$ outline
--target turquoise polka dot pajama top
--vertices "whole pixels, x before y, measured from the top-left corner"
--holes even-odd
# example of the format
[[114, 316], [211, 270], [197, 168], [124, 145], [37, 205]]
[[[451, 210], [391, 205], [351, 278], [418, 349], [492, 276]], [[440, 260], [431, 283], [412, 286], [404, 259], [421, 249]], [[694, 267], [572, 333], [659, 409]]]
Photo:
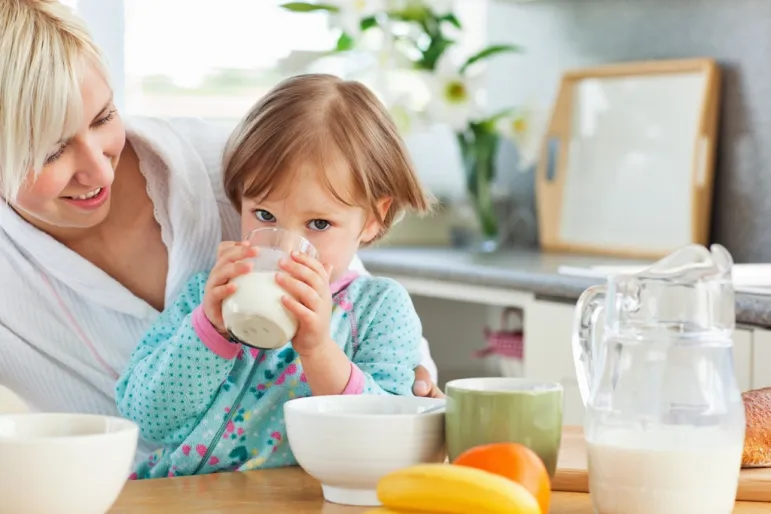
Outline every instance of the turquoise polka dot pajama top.
[[[229, 341], [217, 332], [205, 316], [201, 306], [207, 274], [203, 273], [192, 278], [178, 299], [162, 313], [132, 354], [127, 368], [115, 387], [119, 414], [139, 424], [142, 438], [161, 447], [141, 463], [131, 478], [147, 478], [201, 474], [227, 470], [247, 470], [297, 464], [286, 439], [283, 404], [293, 398], [311, 395], [299, 358], [290, 344], [276, 350], [258, 350]], [[349, 274], [333, 284], [332, 338], [351, 360], [351, 376], [343, 394], [385, 394], [410, 395], [416, 366], [420, 363], [421, 324], [406, 290], [394, 280]]]

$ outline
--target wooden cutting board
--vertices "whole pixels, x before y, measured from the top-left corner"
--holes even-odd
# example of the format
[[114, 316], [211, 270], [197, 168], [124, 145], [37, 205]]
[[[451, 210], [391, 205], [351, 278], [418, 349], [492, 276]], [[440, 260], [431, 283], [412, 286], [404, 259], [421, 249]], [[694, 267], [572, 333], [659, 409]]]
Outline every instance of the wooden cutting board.
[[[586, 447], [582, 429], [578, 427], [566, 427], [563, 431], [562, 440], [557, 469], [552, 484], [552, 489], [557, 491], [589, 493]], [[745, 469], [741, 471], [737, 496], [737, 500], [750, 501], [771, 502], [771, 468], [759, 468], [755, 469]]]

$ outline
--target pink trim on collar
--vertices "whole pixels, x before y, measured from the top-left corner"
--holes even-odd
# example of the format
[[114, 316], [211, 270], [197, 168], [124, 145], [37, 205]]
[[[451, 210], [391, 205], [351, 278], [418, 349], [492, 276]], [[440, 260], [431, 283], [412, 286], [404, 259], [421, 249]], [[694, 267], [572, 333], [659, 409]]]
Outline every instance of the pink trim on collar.
[[332, 296], [347, 288], [359, 275], [356, 271], [348, 271], [330, 285]]

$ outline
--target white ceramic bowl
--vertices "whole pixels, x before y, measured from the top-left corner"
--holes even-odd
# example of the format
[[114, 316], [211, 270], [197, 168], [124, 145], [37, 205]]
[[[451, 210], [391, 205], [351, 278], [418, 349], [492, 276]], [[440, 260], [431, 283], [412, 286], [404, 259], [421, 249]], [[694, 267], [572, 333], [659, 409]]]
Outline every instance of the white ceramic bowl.
[[25, 402], [17, 395], [12, 391], [4, 386], [0, 385], [0, 414], [19, 414], [28, 413], [29, 410]]
[[301, 398], [287, 402], [284, 407], [288, 440], [295, 457], [302, 468], [321, 483], [324, 497], [329, 502], [351, 505], [370, 506], [380, 505], [376, 493], [377, 481], [385, 474], [414, 464], [426, 462], [442, 462], [445, 457], [444, 432], [444, 410], [421, 415], [422, 411], [443, 404], [445, 400], [407, 396], [353, 395], [349, 396], [325, 396]]
[[130, 474], [138, 442], [138, 427], [130, 421], [118, 418], [83, 414], [36, 414], [0, 415], [0, 514], [104, 514], [116, 500]]

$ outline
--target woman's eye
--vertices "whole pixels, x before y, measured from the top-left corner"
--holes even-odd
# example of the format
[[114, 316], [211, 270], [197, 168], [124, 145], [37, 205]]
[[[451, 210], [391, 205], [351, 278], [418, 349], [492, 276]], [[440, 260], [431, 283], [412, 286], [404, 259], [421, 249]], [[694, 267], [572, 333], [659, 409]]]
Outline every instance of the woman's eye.
[[44, 164], [47, 165], [51, 164], [58, 160], [63, 154], [66, 147], [67, 146], [63, 145], [54, 153], [46, 157], [45, 162]]
[[332, 225], [328, 221], [320, 219], [316, 219], [318, 220], [313, 220], [309, 223], [308, 227], [312, 230], [319, 231], [324, 231]]
[[102, 118], [93, 123], [92, 127], [97, 128], [107, 124], [114, 119], [117, 113], [117, 109], [112, 109]]
[[268, 223], [274, 222], [276, 220], [274, 216], [268, 211], [260, 209], [259, 209], [255, 211], [255, 215], [259, 221], [265, 222]]

